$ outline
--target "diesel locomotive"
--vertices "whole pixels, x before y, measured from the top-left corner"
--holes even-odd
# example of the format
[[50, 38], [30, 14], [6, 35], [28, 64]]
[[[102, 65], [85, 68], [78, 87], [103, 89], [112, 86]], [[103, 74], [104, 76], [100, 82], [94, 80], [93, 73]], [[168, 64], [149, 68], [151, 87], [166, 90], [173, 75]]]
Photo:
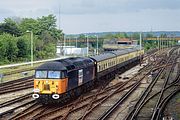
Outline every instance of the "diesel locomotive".
[[91, 90], [95, 85], [100, 83], [100, 84], [108, 80], [115, 78], [115, 74], [116, 74], [123, 71], [129, 67], [131, 67], [139, 62], [142, 57], [144, 53], [144, 50], [140, 50], [137, 48], [127, 48], [129, 49], [120, 50], [116, 51], [106, 52], [102, 54], [90, 57], [75, 57], [58, 60], [45, 63], [40, 66], [35, 70], [34, 86], [34, 94], [31, 96], [44, 104], [53, 103], [62, 103], [66, 102], [70, 99], [79, 96], [87, 91]]

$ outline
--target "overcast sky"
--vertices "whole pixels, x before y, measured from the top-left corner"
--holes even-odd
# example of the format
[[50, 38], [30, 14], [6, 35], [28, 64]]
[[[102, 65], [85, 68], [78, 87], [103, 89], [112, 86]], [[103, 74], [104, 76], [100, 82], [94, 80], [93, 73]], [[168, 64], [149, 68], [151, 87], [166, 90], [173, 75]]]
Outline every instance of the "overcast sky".
[[178, 31], [180, 30], [180, 0], [1, 0], [0, 5], [0, 21], [2, 22], [4, 18], [17, 16], [20, 17], [32, 17], [34, 18], [44, 16], [49, 14], [53, 14], [57, 16], [57, 23], [59, 27], [59, 7], [60, 9], [60, 26], [66, 34], [73, 33], [97, 32], [120, 31], [149, 31], [151, 30], [156, 31], [160, 30], [165, 31], [169, 30]]

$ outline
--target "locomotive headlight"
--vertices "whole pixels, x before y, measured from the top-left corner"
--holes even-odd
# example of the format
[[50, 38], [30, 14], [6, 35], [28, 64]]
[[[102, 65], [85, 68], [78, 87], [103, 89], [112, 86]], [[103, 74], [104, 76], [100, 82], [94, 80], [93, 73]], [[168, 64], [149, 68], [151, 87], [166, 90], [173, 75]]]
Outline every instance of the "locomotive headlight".
[[38, 93], [40, 92], [40, 89], [36, 88], [32, 91]]
[[52, 97], [54, 99], [59, 99], [60, 96], [57, 94], [53, 94]]
[[34, 94], [31, 96], [35, 99], [39, 98], [39, 95], [38, 94]]

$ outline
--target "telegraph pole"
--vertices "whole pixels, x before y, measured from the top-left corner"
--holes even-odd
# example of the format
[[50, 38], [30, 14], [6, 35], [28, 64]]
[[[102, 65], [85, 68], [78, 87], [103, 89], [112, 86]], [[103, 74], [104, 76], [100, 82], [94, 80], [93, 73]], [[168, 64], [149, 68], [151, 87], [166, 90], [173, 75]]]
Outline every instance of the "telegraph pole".
[[87, 57], [89, 54], [89, 42], [88, 35], [86, 35], [87, 39]]
[[[140, 31], [140, 52], [142, 49], [142, 36]], [[142, 57], [140, 53], [140, 67], [141, 65], [141, 60], [142, 62], [141, 58], [142, 60], [141, 56]]]
[[99, 48], [98, 47], [99, 45], [98, 44], [99, 40], [98, 35], [94, 35], [96, 36], [96, 54], [98, 55], [99, 54], [98, 51]]

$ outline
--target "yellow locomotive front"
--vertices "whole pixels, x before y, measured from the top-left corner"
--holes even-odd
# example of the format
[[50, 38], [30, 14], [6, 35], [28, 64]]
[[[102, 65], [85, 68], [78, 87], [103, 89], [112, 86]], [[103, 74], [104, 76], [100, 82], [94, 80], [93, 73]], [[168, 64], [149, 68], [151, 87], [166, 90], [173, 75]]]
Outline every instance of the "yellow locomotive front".
[[53, 62], [49, 62], [51, 63], [46, 63], [44, 66], [44, 64], [36, 69], [35, 72], [34, 87], [34, 91], [33, 89], [34, 94], [31, 96], [36, 99], [40, 98], [44, 99], [46, 97], [47, 99], [47, 96], [52, 98], [53, 99], [58, 99], [60, 96], [60, 94], [65, 93], [67, 89], [68, 80], [67, 76], [67, 72], [65, 68], [59, 63]]

